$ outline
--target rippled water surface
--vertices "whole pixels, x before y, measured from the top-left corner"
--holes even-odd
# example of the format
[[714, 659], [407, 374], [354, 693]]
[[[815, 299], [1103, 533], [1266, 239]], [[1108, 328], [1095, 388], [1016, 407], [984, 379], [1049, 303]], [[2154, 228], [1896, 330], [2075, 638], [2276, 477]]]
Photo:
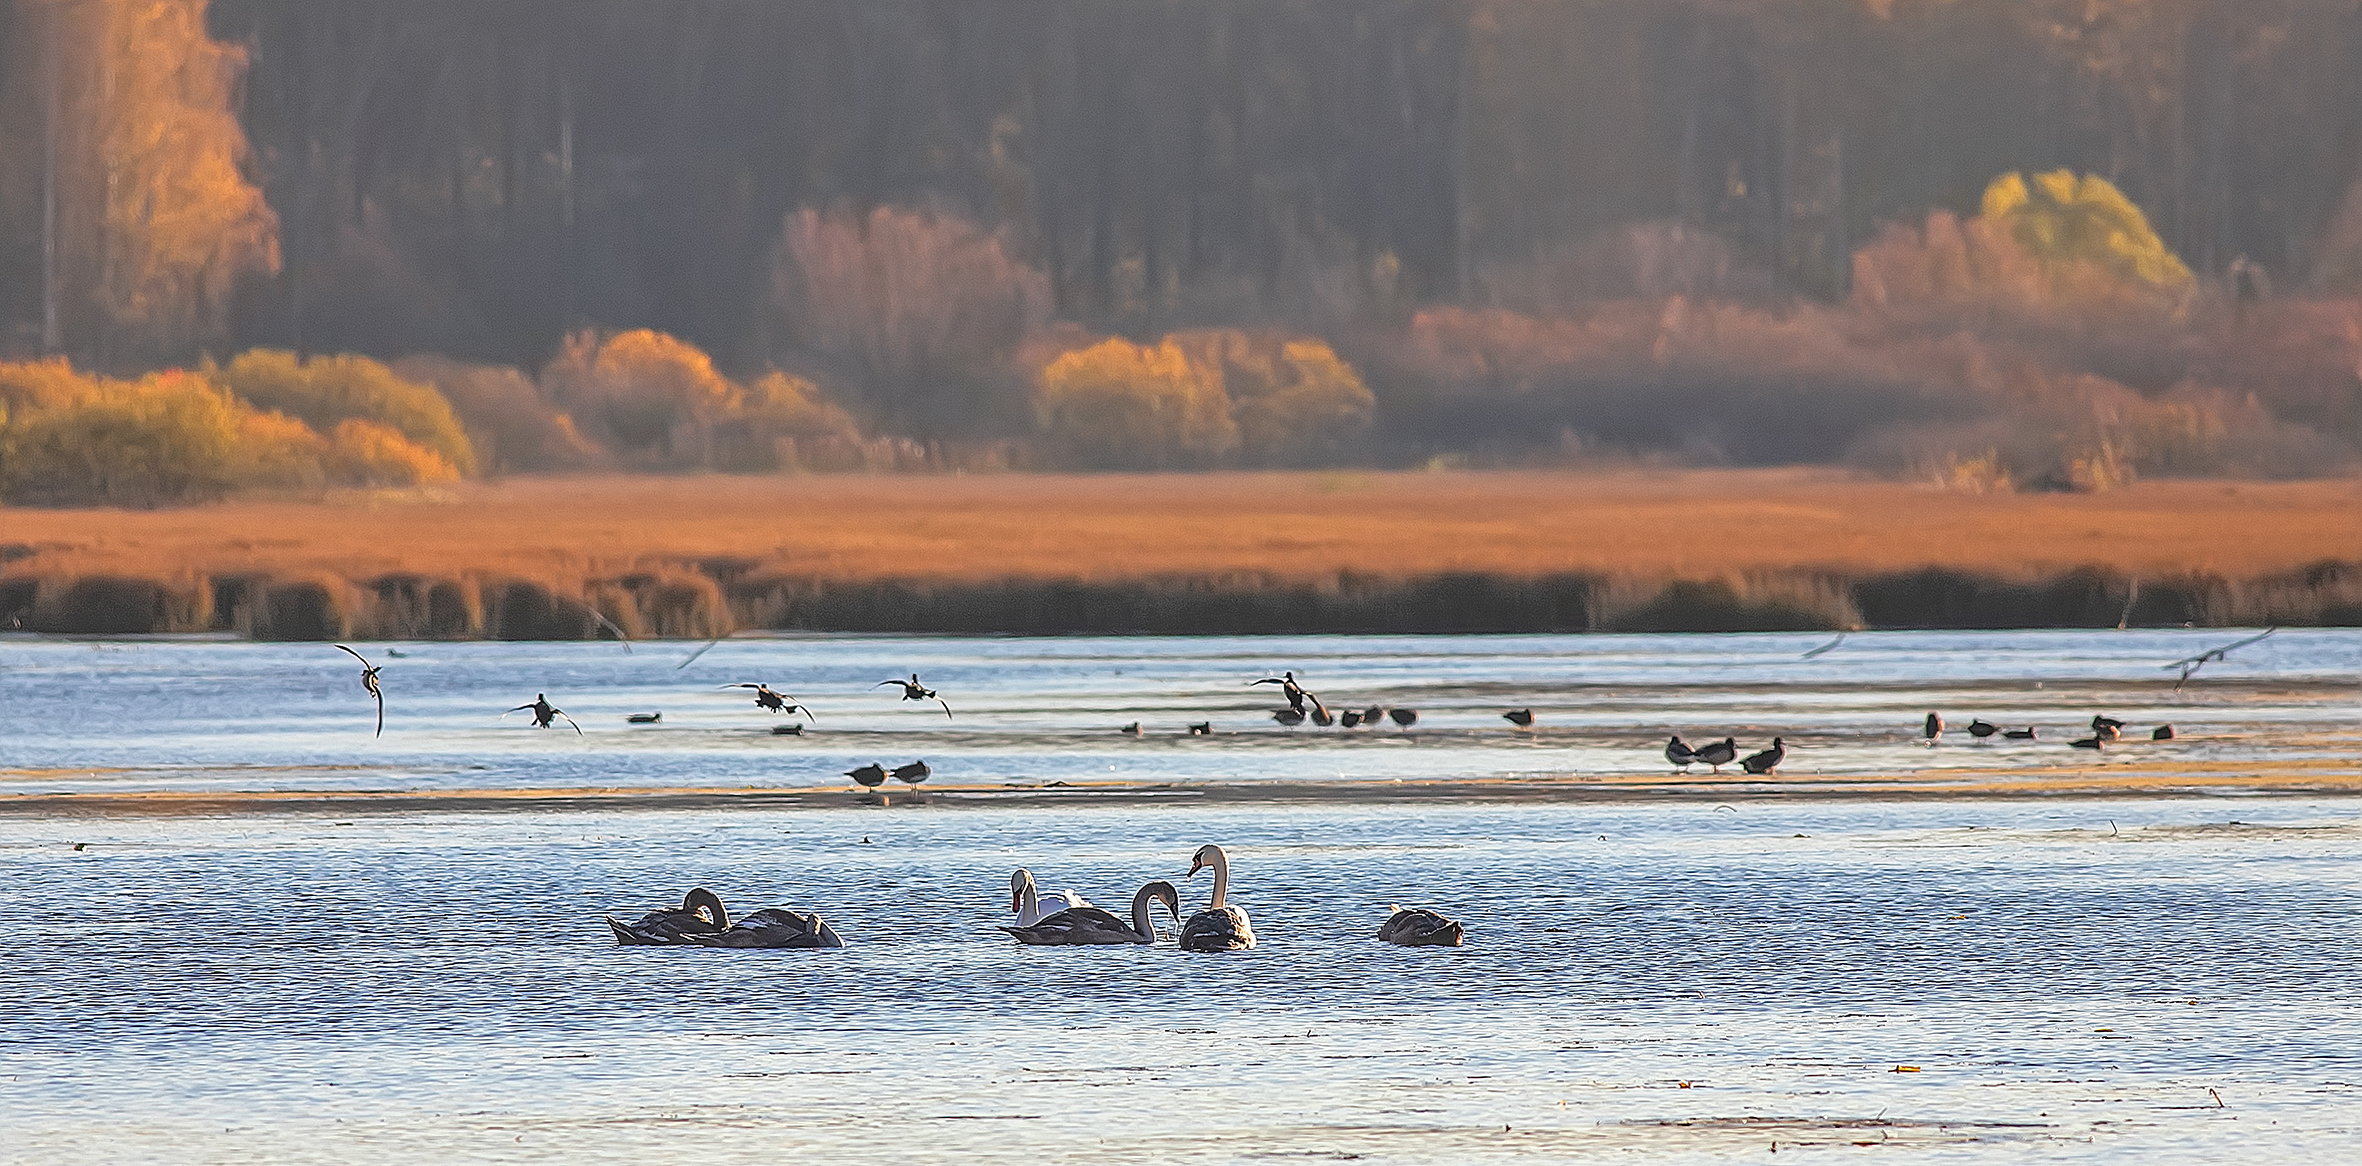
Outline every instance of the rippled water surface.
[[[1807, 660], [1830, 637], [1797, 635], [1156, 638], [918, 638], [857, 636], [726, 640], [679, 668], [699, 645], [441, 643], [361, 646], [382, 665], [388, 712], [382, 740], [355, 661], [327, 645], [134, 641], [66, 643], [0, 638], [0, 772], [0, 792], [302, 788], [496, 789], [631, 786], [844, 787], [843, 771], [869, 761], [929, 760], [939, 784], [1111, 780], [1401, 779], [1658, 772], [1664, 735], [1737, 740], [1750, 751], [1781, 735], [1793, 752], [1783, 772], [1806, 776], [2057, 764], [2097, 711], [2182, 731], [2175, 756], [2186, 761], [2297, 760], [2352, 752], [2362, 686], [2362, 630], [2287, 629], [2209, 665], [2180, 693], [2164, 664], [2242, 636], [2205, 629], [2131, 632], [1859, 633]], [[1278, 692], [1246, 681], [1291, 669], [1334, 708], [1411, 707], [1421, 713], [1415, 731], [1283, 728], [1270, 720]], [[808, 703], [816, 722], [800, 737], [775, 736], [747, 692], [718, 686], [759, 680]], [[545, 692], [587, 731], [536, 732], [525, 716], [499, 713]], [[1973, 715], [2010, 727], [2037, 726], [2041, 740], [1970, 745], [1957, 729]], [[944, 695], [955, 716], [875, 683], [915, 672]], [[1946, 749], [1918, 748], [1918, 725], [1931, 708], [1955, 721]], [[1536, 713], [1534, 732], [1516, 732], [1499, 714], [1522, 706]], [[628, 726], [626, 715], [661, 711], [658, 725]], [[1210, 723], [1212, 737], [1187, 736], [1191, 723]], [[1114, 731], [1138, 721], [1138, 740]]]
[[[874, 1161], [1725, 1161], [1777, 1152], [1947, 1161], [2342, 1162], [2362, 1143], [2362, 801], [2315, 796], [2194, 799], [1233, 805], [912, 805], [695, 811], [149, 814], [0, 813], [0, 1162]], [[2361, 635], [2287, 631], [2237, 654], [2179, 695], [2156, 666], [2236, 633], [1860, 635], [1808, 662], [1822, 638], [1781, 636], [1236, 640], [798, 639], [727, 642], [679, 670], [692, 646], [404, 645], [387, 663], [388, 734], [376, 742], [350, 661], [317, 645], [0, 642], [0, 794], [349, 787], [426, 789], [840, 784], [850, 761], [927, 756], [941, 779], [986, 784], [1114, 775], [1177, 782], [1655, 771], [1662, 732], [1789, 738], [1807, 774], [2053, 763], [2092, 711], [2178, 724], [2190, 756], [2237, 764], [2354, 756]], [[1013, 867], [1118, 904], [1147, 877], [1178, 881], [1203, 841], [1224, 843], [1262, 943], [1253, 953], [1021, 949], [998, 933]], [[742, 911], [777, 905], [822, 912], [851, 946], [821, 953], [616, 948], [598, 917], [638, 915], [700, 884]], [[1418, 733], [1281, 730], [1243, 679], [1290, 666], [1339, 703], [1419, 706]], [[1465, 949], [1395, 951], [1370, 938], [1393, 902], [1430, 904], [1469, 924]], [[2045, 726], [2040, 746], [1912, 745], [1926, 708]], [[766, 680], [813, 703], [820, 721], [804, 738], [777, 738], [730, 680]], [[952, 700], [956, 721], [862, 687], [915, 668]], [[589, 730], [543, 734], [496, 715], [545, 690]], [[1497, 716], [1531, 705], [1544, 731], [1520, 735]], [[626, 727], [624, 713], [662, 708], [660, 727]]]

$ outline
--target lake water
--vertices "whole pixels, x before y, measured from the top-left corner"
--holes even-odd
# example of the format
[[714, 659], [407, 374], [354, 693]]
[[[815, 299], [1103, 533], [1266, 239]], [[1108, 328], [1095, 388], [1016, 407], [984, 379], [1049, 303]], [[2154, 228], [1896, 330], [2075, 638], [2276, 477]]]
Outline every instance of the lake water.
[[[2165, 663], [2242, 637], [2232, 630], [1856, 634], [1812, 660], [1825, 635], [1053, 638], [786, 637], [727, 640], [678, 668], [699, 644], [447, 643], [359, 646], [381, 665], [388, 712], [382, 740], [355, 661], [327, 645], [146, 641], [57, 642], [0, 637], [0, 771], [0, 791], [18, 793], [214, 789], [500, 789], [633, 786], [850, 787], [843, 771], [871, 761], [928, 760], [938, 785], [1100, 780], [1208, 781], [1369, 780], [1660, 772], [1666, 734], [1696, 742], [1733, 735], [1750, 751], [1782, 735], [1792, 752], [1782, 772], [1803, 777], [2093, 762], [2066, 746], [2101, 712], [2127, 719], [2136, 737], [2165, 722], [2184, 735], [2171, 756], [2192, 763], [2349, 758], [2362, 717], [2362, 629], [2287, 629], [2207, 666], [2178, 694]], [[1416, 731], [1283, 728], [1270, 719], [1278, 691], [1246, 682], [1290, 669], [1334, 708], [1417, 708]], [[809, 703], [816, 722], [801, 738], [771, 735], [774, 723], [735, 682], [762, 682]], [[524, 714], [499, 714], [544, 692], [587, 731], [535, 731]], [[955, 716], [874, 684], [915, 672], [942, 694]], [[1971, 741], [1963, 730], [1971, 716], [2040, 732], [2035, 742]], [[1917, 744], [1924, 714], [1941, 710], [1955, 728], [1934, 751]], [[1500, 713], [1532, 708], [1535, 731], [1517, 732]], [[661, 711], [661, 724], [632, 727], [626, 715]], [[1214, 736], [1187, 736], [1190, 723], [1211, 723]], [[1138, 740], [1115, 730], [1140, 722]]]
[[[2362, 1144], [2362, 800], [2313, 797], [1485, 804], [911, 806], [694, 811], [0, 815], [0, 1162], [922, 1161], [1726, 1161], [1751, 1155], [1901, 1153], [1922, 1161], [2337, 1162]], [[2181, 728], [2176, 755], [2239, 764], [2356, 756], [2361, 633], [2286, 631], [2234, 654], [2177, 695], [2160, 663], [2238, 637], [2236, 632], [1861, 634], [1808, 661], [1824, 638], [1776, 636], [1177, 640], [806, 638], [726, 642], [676, 671], [694, 645], [406, 645], [386, 665], [388, 730], [378, 742], [350, 660], [320, 645], [0, 640], [0, 793], [840, 785], [851, 763], [927, 757], [941, 781], [984, 784], [1127, 776], [1179, 783], [1657, 772], [1662, 733], [1789, 739], [1800, 775], [2058, 764], [2067, 734], [2097, 711]], [[1183, 881], [1191, 850], [1222, 842], [1262, 943], [1253, 953], [1022, 949], [998, 934], [1013, 867], [1119, 905], [1144, 878], [1172, 878], [1201, 906], [1208, 880]], [[851, 946], [823, 953], [617, 948], [598, 919], [659, 906], [705, 884], [741, 912], [772, 905], [822, 912]], [[1418, 732], [1280, 729], [1246, 679], [1291, 667], [1333, 703], [1418, 706]], [[1439, 907], [1469, 925], [1465, 949], [1393, 950], [1369, 938], [1393, 902]], [[2044, 727], [2034, 745], [1913, 744], [1926, 710]], [[802, 738], [775, 738], [734, 680], [765, 680], [812, 703], [820, 722]], [[538, 732], [496, 714], [545, 690], [589, 732]], [[915, 669], [946, 694], [957, 720], [862, 686]], [[1542, 732], [1522, 735], [1497, 715], [1532, 706]]]

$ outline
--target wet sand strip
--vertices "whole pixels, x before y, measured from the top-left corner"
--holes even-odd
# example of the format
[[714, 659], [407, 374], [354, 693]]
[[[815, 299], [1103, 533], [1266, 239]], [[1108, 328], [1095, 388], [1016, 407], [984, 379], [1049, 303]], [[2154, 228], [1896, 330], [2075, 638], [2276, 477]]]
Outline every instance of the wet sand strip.
[[1190, 783], [1117, 782], [963, 785], [880, 793], [844, 788], [738, 788], [632, 787], [426, 790], [190, 791], [43, 793], [0, 796], [0, 814], [15, 817], [222, 816], [258, 814], [823, 809], [830, 808], [1199, 805], [1379, 805], [1458, 802], [1531, 804], [2030, 799], [2063, 798], [2103, 799], [2238, 796], [2362, 797], [2362, 772], [2338, 759], [2304, 761], [1924, 772], [1906, 775], [1774, 778], [1687, 776], [1544, 776], [1455, 780]]

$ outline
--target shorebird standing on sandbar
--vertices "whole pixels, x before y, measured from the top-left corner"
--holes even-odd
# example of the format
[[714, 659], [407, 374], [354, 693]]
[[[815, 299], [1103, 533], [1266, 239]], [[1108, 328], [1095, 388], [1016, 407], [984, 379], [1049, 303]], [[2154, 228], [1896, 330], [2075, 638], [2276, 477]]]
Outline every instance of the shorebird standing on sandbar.
[[1720, 765], [1730, 763], [1737, 758], [1737, 750], [1735, 738], [1726, 737], [1723, 741], [1710, 743], [1694, 750], [1693, 756], [1695, 761], [1709, 764], [1713, 771], [1718, 775]]
[[1664, 752], [1667, 762], [1675, 767], [1677, 772], [1686, 773], [1689, 766], [1697, 760], [1696, 753], [1676, 735], [1671, 737], [1665, 748]]

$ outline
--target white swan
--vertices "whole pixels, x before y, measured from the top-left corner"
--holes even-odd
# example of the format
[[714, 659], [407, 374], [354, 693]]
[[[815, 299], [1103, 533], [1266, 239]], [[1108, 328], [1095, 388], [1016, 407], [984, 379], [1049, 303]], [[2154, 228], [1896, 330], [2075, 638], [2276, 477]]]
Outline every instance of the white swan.
[[1029, 870], [1021, 868], [1012, 874], [1010, 881], [1011, 908], [1017, 915], [1017, 927], [1030, 927], [1047, 916], [1067, 909], [1093, 906], [1084, 897], [1070, 889], [1038, 895], [1034, 879]]
[[1193, 877], [1199, 870], [1210, 867], [1215, 875], [1209, 907], [1191, 917], [1183, 927], [1179, 941], [1181, 950], [1207, 952], [1251, 949], [1255, 940], [1247, 913], [1242, 907], [1225, 904], [1229, 870], [1226, 855], [1219, 845], [1207, 844], [1195, 853], [1189, 874]]

